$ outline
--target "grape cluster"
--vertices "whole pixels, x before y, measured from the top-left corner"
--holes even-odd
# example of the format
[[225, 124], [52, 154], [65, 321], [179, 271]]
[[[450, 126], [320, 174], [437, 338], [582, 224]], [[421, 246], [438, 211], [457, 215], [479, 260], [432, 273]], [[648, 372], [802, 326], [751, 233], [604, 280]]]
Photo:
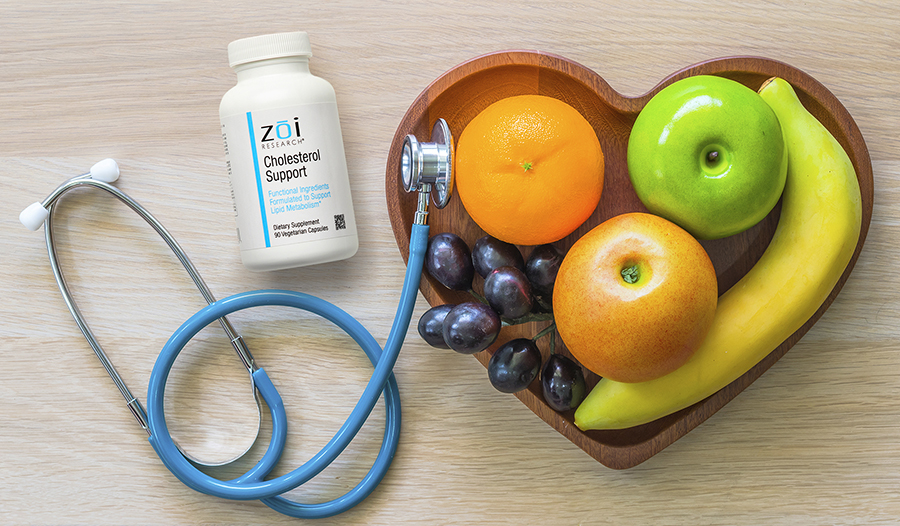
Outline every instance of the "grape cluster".
[[[447, 289], [470, 292], [474, 300], [456, 304], [438, 305], [425, 312], [418, 322], [418, 333], [432, 347], [451, 349], [462, 354], [472, 354], [485, 350], [495, 343], [503, 326], [535, 321], [552, 320], [552, 300], [553, 286], [564, 255], [554, 246], [549, 244], [535, 247], [526, 261], [517, 247], [490, 236], [480, 237], [471, 248], [456, 234], [445, 232], [433, 236], [428, 242], [424, 269]], [[514, 393], [525, 389], [540, 375], [545, 401], [558, 412], [573, 409], [583, 400], [586, 390], [583, 371], [579, 365], [567, 357], [552, 352], [555, 340], [551, 340], [551, 354], [542, 368], [542, 356], [535, 341], [548, 332], [554, 339], [553, 324], [533, 338], [517, 338], [505, 343], [495, 351], [488, 364], [488, 376], [493, 386], [501, 392]], [[483, 280], [482, 295], [475, 291], [473, 285], [476, 272]]]

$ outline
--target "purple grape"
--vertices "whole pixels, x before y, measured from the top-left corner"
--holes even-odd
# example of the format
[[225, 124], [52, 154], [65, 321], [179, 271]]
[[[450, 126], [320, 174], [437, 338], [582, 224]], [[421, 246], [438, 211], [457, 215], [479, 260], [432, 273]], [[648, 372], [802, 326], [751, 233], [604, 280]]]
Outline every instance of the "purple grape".
[[425, 259], [425, 268], [429, 274], [446, 287], [452, 290], [466, 291], [470, 289], [474, 275], [474, 269], [471, 259], [471, 253], [465, 242], [455, 234], [446, 232], [433, 236], [428, 243]]
[[472, 249], [472, 259], [475, 271], [484, 279], [490, 272], [497, 268], [505, 266], [511, 266], [523, 271], [525, 270], [525, 265], [524, 260], [518, 248], [514, 245], [500, 240], [488, 235], [477, 240]]
[[525, 266], [525, 274], [532, 286], [534, 293], [549, 300], [552, 296], [554, 283], [564, 256], [554, 245], [546, 244], [534, 248]]
[[443, 322], [446, 316], [455, 305], [451, 304], [445, 304], [436, 306], [431, 308], [422, 315], [417, 325], [418, 332], [425, 342], [434, 347], [448, 349], [451, 347], [445, 342], [443, 335]]
[[586, 395], [586, 386], [583, 371], [580, 366], [568, 357], [558, 354], [552, 354], [548, 359], [541, 373], [541, 381], [544, 398], [547, 404], [552, 408], [558, 411], [566, 411], [577, 408]]
[[500, 317], [488, 306], [478, 302], [466, 302], [453, 307], [447, 314], [443, 322], [443, 339], [451, 349], [463, 354], [473, 354], [488, 348], [498, 337], [501, 327]]
[[540, 369], [542, 358], [539, 349], [531, 339], [519, 338], [507, 342], [495, 351], [488, 364], [488, 376], [493, 387], [502, 392], [513, 393], [520, 391], [528, 387], [537, 376]]
[[531, 312], [533, 305], [533, 300], [531, 292], [531, 285], [523, 272], [516, 268], [507, 266], [496, 269], [489, 274], [485, 280], [484, 287], [484, 295], [491, 307], [503, 318], [512, 319], [519, 318]]

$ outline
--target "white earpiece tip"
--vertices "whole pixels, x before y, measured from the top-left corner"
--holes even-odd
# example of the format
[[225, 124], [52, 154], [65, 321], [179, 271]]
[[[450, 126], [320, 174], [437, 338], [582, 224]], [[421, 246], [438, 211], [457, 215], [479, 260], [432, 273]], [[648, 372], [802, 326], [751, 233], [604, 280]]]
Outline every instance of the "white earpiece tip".
[[32, 231], [37, 231], [48, 217], [49, 211], [39, 202], [35, 202], [22, 211], [19, 216], [20, 222], [27, 228]]
[[94, 164], [90, 170], [91, 176], [93, 179], [111, 183], [117, 180], [120, 174], [118, 166], [115, 160], [108, 158]]

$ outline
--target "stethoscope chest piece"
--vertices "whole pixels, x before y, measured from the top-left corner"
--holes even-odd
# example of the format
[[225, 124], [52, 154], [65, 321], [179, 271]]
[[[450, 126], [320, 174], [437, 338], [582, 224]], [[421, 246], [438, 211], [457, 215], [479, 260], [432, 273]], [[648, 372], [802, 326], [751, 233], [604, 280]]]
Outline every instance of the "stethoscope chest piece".
[[433, 126], [431, 142], [424, 143], [418, 141], [414, 135], [407, 135], [403, 142], [400, 165], [401, 177], [406, 192], [421, 191], [430, 192], [435, 206], [439, 208], [444, 208], [450, 200], [453, 186], [453, 140], [448, 124], [444, 119], [440, 118]]

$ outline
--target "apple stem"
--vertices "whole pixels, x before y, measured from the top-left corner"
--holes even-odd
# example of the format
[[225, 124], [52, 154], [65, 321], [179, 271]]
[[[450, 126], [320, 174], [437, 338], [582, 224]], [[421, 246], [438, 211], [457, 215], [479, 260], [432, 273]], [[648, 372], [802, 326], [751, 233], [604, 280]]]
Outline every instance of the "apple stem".
[[637, 265], [631, 265], [624, 268], [620, 271], [621, 276], [626, 283], [633, 284], [637, 282], [640, 278], [640, 273], [639, 269]]
[[719, 152], [715, 150], [708, 152], [707, 157], [707, 161], [709, 164], [713, 164], [717, 161], [719, 154]]

